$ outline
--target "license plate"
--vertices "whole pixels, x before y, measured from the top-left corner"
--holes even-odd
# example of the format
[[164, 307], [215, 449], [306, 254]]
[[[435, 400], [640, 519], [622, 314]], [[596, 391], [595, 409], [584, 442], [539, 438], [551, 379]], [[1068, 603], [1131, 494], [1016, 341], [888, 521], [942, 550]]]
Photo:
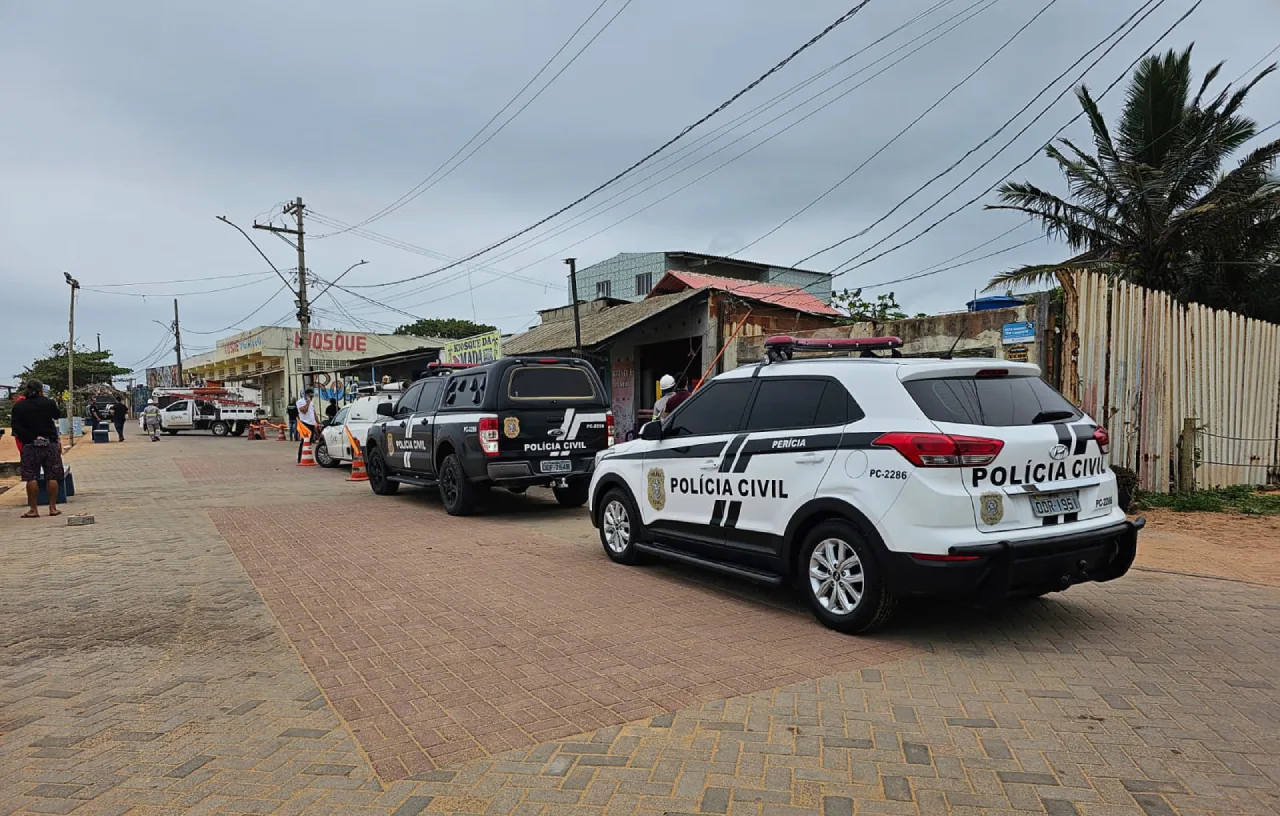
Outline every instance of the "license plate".
[[1081, 509], [1077, 491], [1035, 495], [1030, 496], [1033, 513], [1039, 517], [1053, 516], [1071, 513], [1079, 513]]
[[572, 463], [568, 460], [545, 460], [540, 463], [541, 472], [546, 473], [567, 473], [572, 471]]

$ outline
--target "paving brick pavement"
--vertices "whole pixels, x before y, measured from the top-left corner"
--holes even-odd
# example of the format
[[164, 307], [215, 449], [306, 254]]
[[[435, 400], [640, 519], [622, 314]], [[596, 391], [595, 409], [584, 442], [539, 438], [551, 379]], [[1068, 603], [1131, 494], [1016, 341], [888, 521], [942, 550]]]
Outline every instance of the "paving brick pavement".
[[[295, 470], [281, 445], [182, 436], [159, 443], [98, 446], [76, 461], [79, 495], [68, 508], [95, 512], [99, 523], [82, 529], [17, 519], [12, 495], [0, 500], [0, 813], [487, 813], [968, 814], [1269, 814], [1280, 812], [1280, 590], [1152, 572], [991, 613], [936, 606], [915, 607], [872, 649], [906, 647], [855, 669], [862, 639], [829, 637], [787, 598], [665, 567], [629, 570], [602, 563], [579, 519], [533, 500], [498, 507], [495, 517], [456, 524], [420, 493], [378, 500], [339, 471]], [[481, 664], [562, 673], [580, 638], [605, 642], [592, 671], [641, 697], [664, 684], [691, 697], [650, 703], [666, 712], [457, 761], [396, 781], [378, 775], [362, 747], [364, 719], [345, 716], [318, 659], [321, 624], [333, 627], [331, 661], [377, 663], [372, 644], [398, 644], [458, 674]], [[568, 598], [546, 597], [546, 577], [492, 573], [502, 590], [487, 598], [465, 574], [467, 545], [562, 573]], [[742, 666], [741, 636], [754, 637], [747, 689], [769, 681], [777, 659], [795, 658], [773, 686], [738, 694], [727, 678], [723, 700], [690, 679], [687, 648], [707, 646], [698, 673], [725, 679], [727, 664]], [[334, 614], [297, 637], [294, 616], [307, 609]], [[317, 518], [328, 535], [307, 540], [276, 527], [304, 527]], [[569, 669], [561, 681], [534, 690], [580, 691], [583, 680]], [[640, 644], [667, 659], [671, 672], [642, 664]], [[414, 699], [447, 708], [449, 691]], [[377, 634], [347, 644], [351, 624]], [[572, 620], [591, 602], [609, 611]], [[564, 617], [521, 618], [548, 606]], [[499, 659], [503, 644], [523, 662]], [[540, 696], [505, 689], [523, 703]], [[405, 624], [424, 642], [401, 639]], [[271, 558], [273, 545], [295, 562]]]

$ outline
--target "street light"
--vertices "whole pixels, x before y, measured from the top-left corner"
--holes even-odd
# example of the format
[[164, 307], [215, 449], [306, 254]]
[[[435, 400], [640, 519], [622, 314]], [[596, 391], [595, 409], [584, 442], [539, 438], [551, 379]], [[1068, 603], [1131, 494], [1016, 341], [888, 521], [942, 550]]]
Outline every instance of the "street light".
[[74, 384], [74, 311], [76, 292], [80, 287], [79, 282], [68, 273], [64, 271], [64, 277], [67, 283], [71, 288], [69, 319], [68, 366], [68, 388], [67, 413], [70, 447], [74, 447], [75, 442], [74, 425], [74, 398], [73, 394]]
[[326, 293], [334, 286], [348, 273], [356, 267], [364, 265], [368, 263], [367, 261], [362, 259], [349, 267], [335, 279], [327, 285], [325, 289], [320, 292], [315, 299], [317, 300]]
[[280, 271], [270, 259], [244, 230], [224, 216], [220, 215], [217, 219], [231, 226], [241, 233], [251, 244], [282, 280], [286, 286], [292, 289], [293, 285]]

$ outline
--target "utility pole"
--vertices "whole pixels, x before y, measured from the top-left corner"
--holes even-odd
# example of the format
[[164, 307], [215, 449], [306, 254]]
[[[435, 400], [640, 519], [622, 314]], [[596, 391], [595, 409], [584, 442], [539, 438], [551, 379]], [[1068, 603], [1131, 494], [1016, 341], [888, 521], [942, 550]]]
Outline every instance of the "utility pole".
[[577, 356], [582, 356], [583, 351], [582, 346], [577, 287], [576, 276], [576, 258], [566, 258], [563, 262], [569, 266], [570, 281], [575, 334], [575, 352]]
[[100, 333], [96, 333], [97, 343], [97, 351], [101, 353], [101, 338]]
[[177, 369], [177, 379], [176, 384], [180, 386], [184, 383], [182, 364], [182, 352], [180, 334], [178, 306], [178, 301], [175, 297], [174, 302], [174, 311], [173, 332], [175, 339], [175, 346]]
[[310, 348], [310, 321], [311, 317], [307, 292], [304, 235], [304, 212], [305, 206], [300, 196], [293, 202], [284, 208], [284, 215], [294, 215], [296, 220], [296, 229], [292, 229], [254, 223], [253, 228], [281, 234], [295, 235], [298, 261], [297, 315], [300, 327], [299, 342], [304, 380], [303, 385], [305, 389], [311, 369]]
[[68, 273], [64, 272], [65, 279], [71, 288], [71, 292], [69, 316], [68, 369], [68, 390], [67, 411], [69, 446], [73, 447], [75, 443], [73, 415], [74, 411], [74, 311], [76, 292], [80, 287], [79, 282]]

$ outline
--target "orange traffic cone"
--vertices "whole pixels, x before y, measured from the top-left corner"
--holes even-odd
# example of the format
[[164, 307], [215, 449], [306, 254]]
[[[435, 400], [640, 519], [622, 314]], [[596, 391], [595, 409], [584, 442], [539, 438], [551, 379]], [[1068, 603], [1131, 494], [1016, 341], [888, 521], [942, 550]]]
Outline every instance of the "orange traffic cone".
[[347, 429], [347, 436], [352, 446], [354, 454], [350, 475], [347, 481], [359, 482], [362, 481], [369, 481], [365, 463], [360, 446], [351, 434]]
[[310, 437], [304, 437], [301, 458], [298, 463], [298, 466], [309, 467], [315, 467], [316, 463], [313, 456]]
[[286, 425], [282, 423], [279, 427], [279, 434], [276, 441], [287, 441], [285, 430], [286, 430]]

